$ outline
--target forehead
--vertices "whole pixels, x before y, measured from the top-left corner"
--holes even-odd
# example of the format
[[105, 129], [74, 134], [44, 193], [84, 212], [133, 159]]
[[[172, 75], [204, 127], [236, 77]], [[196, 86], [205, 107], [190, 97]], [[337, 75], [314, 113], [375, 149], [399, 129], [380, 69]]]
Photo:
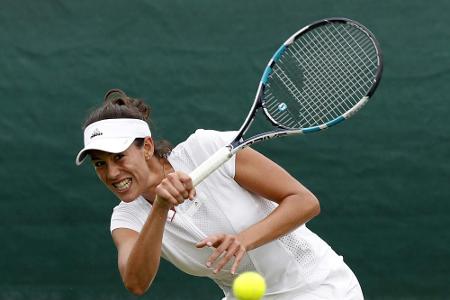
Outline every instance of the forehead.
[[115, 154], [116, 153], [112, 153], [98, 150], [89, 150], [88, 153], [92, 160], [98, 160], [107, 158], [107, 157]]
[[[92, 160], [103, 160], [111, 156], [118, 154], [118, 153], [113, 153], [99, 150], [89, 150], [88, 153]], [[136, 151], [137, 147], [132, 143], [129, 148], [124, 151], [120, 152], [119, 153], [130, 154], [132, 153], [130, 152]]]

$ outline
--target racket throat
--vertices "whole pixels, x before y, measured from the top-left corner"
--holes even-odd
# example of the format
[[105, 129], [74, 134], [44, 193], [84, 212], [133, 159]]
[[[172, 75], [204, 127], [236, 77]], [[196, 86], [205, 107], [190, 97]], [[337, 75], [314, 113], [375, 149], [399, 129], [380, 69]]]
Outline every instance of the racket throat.
[[[235, 138], [234, 140], [236, 141], [240, 141], [243, 137], [252, 124], [259, 109], [263, 108], [262, 101], [261, 102], [262, 89], [262, 85], [260, 82], [258, 89], [255, 99], [251, 108], [246, 118], [238, 132], [239, 132]], [[232, 145], [236, 143], [235, 141]], [[231, 147], [234, 148], [234, 146]]]

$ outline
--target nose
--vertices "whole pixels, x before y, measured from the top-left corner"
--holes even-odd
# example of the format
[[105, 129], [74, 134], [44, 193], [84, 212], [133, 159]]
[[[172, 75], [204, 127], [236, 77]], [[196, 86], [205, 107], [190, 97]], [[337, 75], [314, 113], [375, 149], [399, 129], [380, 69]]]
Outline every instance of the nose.
[[106, 174], [108, 179], [112, 180], [117, 178], [119, 176], [120, 172], [118, 167], [115, 163], [111, 162], [107, 165], [107, 170]]

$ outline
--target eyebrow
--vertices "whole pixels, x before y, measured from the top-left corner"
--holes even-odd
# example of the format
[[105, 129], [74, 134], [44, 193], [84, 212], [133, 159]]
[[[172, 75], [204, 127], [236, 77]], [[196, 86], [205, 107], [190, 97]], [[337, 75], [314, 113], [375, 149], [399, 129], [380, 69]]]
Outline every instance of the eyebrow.
[[[96, 160], [102, 160], [102, 158], [98, 157], [94, 154], [89, 154], [91, 158], [91, 161]], [[115, 155], [122, 154], [122, 156], [124, 152], [120, 152], [118, 153], [109, 153], [109, 155]]]
[[90, 154], [91, 160], [91, 161], [96, 160], [100, 160], [102, 159], [92, 154]]

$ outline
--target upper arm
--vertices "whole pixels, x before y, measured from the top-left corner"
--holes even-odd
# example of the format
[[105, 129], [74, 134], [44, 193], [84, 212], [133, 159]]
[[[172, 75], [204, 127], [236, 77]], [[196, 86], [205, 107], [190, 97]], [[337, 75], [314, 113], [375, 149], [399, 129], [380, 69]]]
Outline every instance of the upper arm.
[[118, 253], [118, 268], [123, 279], [124, 277], [126, 264], [133, 248], [138, 238], [139, 234], [135, 231], [130, 229], [124, 228], [120, 228], [112, 230], [112, 237], [117, 249]]
[[278, 203], [287, 197], [292, 195], [296, 195], [316, 201], [318, 201], [311, 192], [285, 170], [277, 164], [260, 153], [248, 147], [239, 151], [236, 156], [236, 161], [235, 180], [244, 188], [263, 197]]

